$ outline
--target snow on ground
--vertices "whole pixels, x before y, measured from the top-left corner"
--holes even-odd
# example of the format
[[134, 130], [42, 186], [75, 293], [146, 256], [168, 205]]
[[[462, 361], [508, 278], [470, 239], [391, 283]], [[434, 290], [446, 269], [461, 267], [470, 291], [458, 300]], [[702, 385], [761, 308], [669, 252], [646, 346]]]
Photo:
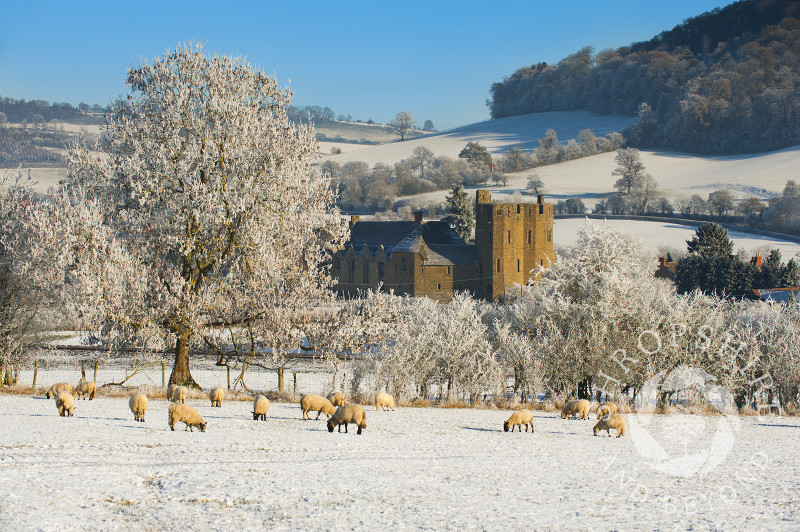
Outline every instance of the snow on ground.
[[[627, 220], [602, 220], [592, 219], [591, 223], [604, 225], [615, 231], [630, 234], [640, 239], [645, 247], [655, 252], [662, 248], [676, 249], [680, 251], [686, 251], [687, 245], [686, 241], [695, 236], [695, 232], [698, 226], [688, 226], [670, 223]], [[781, 240], [759, 235], [735, 231], [728, 231], [729, 236], [734, 244], [734, 252], [744, 248], [751, 256], [757, 251], [762, 252], [767, 249], [779, 249], [784, 262], [794, 257], [800, 253], [800, 243]], [[576, 245], [578, 229], [585, 223], [585, 218], [554, 219], [554, 242], [559, 246], [567, 247]]]
[[93, 401], [79, 401], [73, 418], [59, 418], [52, 399], [0, 394], [0, 530], [112, 529], [156, 530], [211, 529], [343, 530], [484, 529], [777, 529], [796, 527], [800, 516], [800, 453], [796, 444], [800, 419], [764, 417], [658, 416], [638, 434], [648, 436], [662, 454], [680, 462], [708, 455], [709, 472], [676, 476], [638, 440], [635, 431], [623, 438], [592, 437], [593, 420], [563, 420], [554, 413], [534, 412], [535, 433], [503, 433], [500, 427], [510, 412], [497, 410], [431, 408], [399, 408], [392, 413], [367, 408], [367, 428], [362, 435], [326, 432], [323, 420], [303, 421], [297, 404], [273, 403], [266, 422], [253, 422], [249, 402], [224, 402], [221, 409], [211, 408], [206, 400], [190, 400], [209, 424], [205, 433], [167, 429], [167, 401], [151, 399], [144, 423], [134, 423], [125, 398], [99, 397]]

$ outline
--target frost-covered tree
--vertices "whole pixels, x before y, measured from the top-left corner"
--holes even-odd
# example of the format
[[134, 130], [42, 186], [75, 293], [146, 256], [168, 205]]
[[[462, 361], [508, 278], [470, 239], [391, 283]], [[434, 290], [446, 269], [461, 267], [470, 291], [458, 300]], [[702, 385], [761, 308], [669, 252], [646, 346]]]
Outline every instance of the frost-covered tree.
[[392, 121], [390, 121], [388, 125], [389, 131], [397, 135], [401, 136], [401, 141], [405, 140], [406, 135], [413, 130], [415, 121], [411, 112], [407, 111], [403, 111], [397, 113]]
[[632, 190], [645, 174], [645, 167], [640, 158], [639, 150], [634, 148], [627, 148], [618, 150], [615, 160], [619, 166], [612, 171], [612, 175], [620, 176], [614, 185], [619, 191], [630, 195]]
[[453, 185], [450, 195], [446, 196], [445, 207], [453, 214], [447, 218], [452, 229], [465, 241], [469, 241], [475, 224], [474, 208], [469, 198], [462, 185]]
[[334, 198], [328, 180], [309, 168], [317, 148], [311, 127], [290, 123], [286, 113], [293, 93], [279, 87], [276, 79], [250, 67], [243, 59], [203, 55], [200, 44], [177, 47], [151, 63], [130, 67], [127, 78], [128, 96], [115, 104], [108, 117], [107, 131], [97, 146], [79, 145], [68, 152], [69, 172], [64, 191], [62, 223], [65, 252], [63, 261], [70, 286], [79, 286], [77, 305], [88, 326], [103, 326], [110, 337], [131, 337], [151, 345], [157, 341], [176, 350], [170, 383], [196, 385], [189, 368], [189, 347], [203, 346], [218, 354], [220, 364], [232, 358], [283, 352], [300, 344], [302, 335], [294, 322], [299, 311], [326, 296], [330, 280], [321, 265], [328, 251], [341, 243], [347, 230], [332, 205]]

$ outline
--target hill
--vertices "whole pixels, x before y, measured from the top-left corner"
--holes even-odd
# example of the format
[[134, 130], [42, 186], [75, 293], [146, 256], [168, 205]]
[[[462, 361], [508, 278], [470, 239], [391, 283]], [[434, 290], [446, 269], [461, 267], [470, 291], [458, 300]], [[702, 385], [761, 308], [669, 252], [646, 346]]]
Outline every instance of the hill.
[[762, 152], [800, 144], [800, 104], [796, 97], [800, 83], [800, 0], [744, 0], [690, 19], [648, 41], [596, 53], [589, 46], [553, 65], [537, 63], [519, 69], [507, 78], [491, 85], [491, 117], [500, 118], [528, 113], [576, 109], [585, 109], [602, 114], [609, 113], [638, 116], [638, 123], [626, 134], [632, 145], [708, 154], [729, 154]]

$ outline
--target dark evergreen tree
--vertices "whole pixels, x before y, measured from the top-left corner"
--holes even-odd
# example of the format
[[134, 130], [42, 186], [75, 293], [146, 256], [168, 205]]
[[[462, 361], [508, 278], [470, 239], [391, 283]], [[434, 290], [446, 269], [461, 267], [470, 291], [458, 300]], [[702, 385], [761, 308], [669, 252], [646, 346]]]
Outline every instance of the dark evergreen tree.
[[451, 228], [465, 241], [469, 241], [475, 224], [475, 220], [473, 207], [469, 197], [465, 191], [462, 185], [454, 185], [449, 196], [447, 196], [445, 204], [447, 208], [452, 214], [446, 218]]

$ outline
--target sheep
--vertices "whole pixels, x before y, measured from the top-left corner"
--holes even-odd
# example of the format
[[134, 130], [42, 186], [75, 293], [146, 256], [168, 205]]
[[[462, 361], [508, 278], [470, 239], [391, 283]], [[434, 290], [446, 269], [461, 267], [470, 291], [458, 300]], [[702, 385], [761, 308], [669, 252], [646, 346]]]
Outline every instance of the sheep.
[[590, 402], [588, 400], [582, 399], [575, 401], [571, 401], [566, 404], [562, 410], [561, 414], [561, 418], [571, 417], [575, 415], [580, 417], [576, 419], [588, 419]]
[[57, 396], [59, 392], [64, 391], [71, 393], [72, 391], [72, 386], [68, 383], [64, 382], [60, 382], [52, 385], [46, 393], [47, 399]]
[[357, 434], [361, 435], [362, 429], [366, 429], [366, 417], [364, 408], [361, 405], [353, 404], [344, 406], [338, 407], [333, 415], [327, 422], [327, 427], [329, 432], [333, 432], [334, 427], [338, 426], [338, 432], [341, 432], [341, 425], [345, 425], [345, 432], [348, 433], [347, 426], [350, 422], [357, 424], [358, 428]]
[[266, 420], [266, 415], [270, 406], [270, 402], [266, 397], [262, 395], [257, 395], [254, 400], [253, 411], [252, 410], [254, 420]]
[[169, 406], [169, 418], [168, 418], [170, 429], [174, 431], [174, 426], [176, 422], [183, 422], [187, 425], [185, 430], [189, 430], [193, 432], [193, 427], [197, 427], [202, 432], [204, 432], [206, 427], [206, 423], [197, 411], [193, 408], [184, 404], [175, 402]]
[[593, 429], [593, 432], [596, 437], [598, 431], [606, 430], [610, 438], [610, 429], [616, 429], [618, 433], [617, 438], [625, 435], [626, 422], [623, 416], [619, 414], [612, 414], [607, 417], [605, 417], [597, 422]]
[[531, 411], [527, 409], [520, 409], [513, 413], [508, 420], [504, 423], [503, 428], [505, 432], [514, 431], [514, 427], [518, 427], [520, 433], [523, 424], [526, 428], [526, 432], [528, 431], [528, 427], [530, 424], [531, 432], [532, 434], [534, 432], [533, 421], [533, 415]]
[[148, 405], [148, 401], [147, 397], [144, 393], [138, 392], [129, 398], [129, 407], [134, 415], [134, 420], [138, 422], [145, 422], [144, 416]]
[[343, 406], [345, 405], [345, 399], [343, 394], [339, 391], [334, 391], [329, 393], [326, 397], [331, 403], [334, 407]]
[[225, 393], [221, 387], [214, 387], [209, 392], [209, 398], [211, 401], [211, 407], [221, 407], [221, 402]]
[[393, 397], [387, 393], [381, 392], [376, 395], [375, 402], [376, 412], [380, 407], [384, 410], [391, 408], [392, 411], [394, 411], [395, 403]]
[[610, 402], [606, 402], [599, 405], [597, 409], [597, 419], [600, 419], [605, 416], [617, 413], [618, 409], [617, 405]]
[[74, 412], [74, 399], [71, 393], [66, 391], [61, 390], [55, 397], [55, 402], [60, 416], [63, 417], [69, 416], [73, 416]]
[[175, 391], [179, 386], [178, 385], [173, 383], [168, 386], [166, 393], [166, 399], [170, 401], [172, 401], [173, 396]]
[[85, 401], [87, 394], [91, 400], [95, 397], [96, 387], [95, 382], [91, 381], [81, 381], [74, 389], [74, 394], [76, 399], [82, 397]]
[[173, 394], [170, 398], [171, 401], [178, 403], [184, 403], [187, 397], [188, 391], [186, 387], [178, 386], [174, 389]]
[[327, 419], [334, 414], [336, 410], [330, 401], [327, 399], [318, 395], [311, 394], [302, 396], [300, 401], [303, 417], [303, 419], [310, 419], [309, 411], [318, 411], [318, 416], [314, 419], [319, 419], [321, 413], [325, 412]]

